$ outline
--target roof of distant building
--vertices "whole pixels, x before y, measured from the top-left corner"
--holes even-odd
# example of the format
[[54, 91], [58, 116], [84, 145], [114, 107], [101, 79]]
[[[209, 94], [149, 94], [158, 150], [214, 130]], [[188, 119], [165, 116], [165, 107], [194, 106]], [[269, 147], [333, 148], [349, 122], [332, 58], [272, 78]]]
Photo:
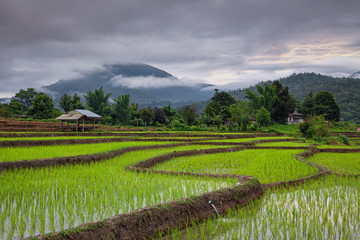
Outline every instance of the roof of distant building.
[[76, 120], [80, 119], [84, 117], [90, 119], [99, 119], [103, 117], [99, 115], [88, 110], [76, 109], [75, 109], [56, 118], [58, 120]]

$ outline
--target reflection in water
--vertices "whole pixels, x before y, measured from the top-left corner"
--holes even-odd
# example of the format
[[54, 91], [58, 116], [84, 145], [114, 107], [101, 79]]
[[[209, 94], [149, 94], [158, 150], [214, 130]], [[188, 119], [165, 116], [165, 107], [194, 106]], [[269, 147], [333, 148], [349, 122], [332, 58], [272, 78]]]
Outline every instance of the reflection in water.
[[308, 183], [302, 187], [270, 191], [260, 200], [255, 201], [245, 208], [234, 210], [230, 210], [227, 215], [219, 217], [221, 219], [210, 220], [193, 228], [190, 228], [181, 232], [175, 233], [167, 237], [173, 239], [288, 239], [360, 239], [360, 179], [350, 178], [338, 178], [334, 176], [328, 176], [326, 178]]

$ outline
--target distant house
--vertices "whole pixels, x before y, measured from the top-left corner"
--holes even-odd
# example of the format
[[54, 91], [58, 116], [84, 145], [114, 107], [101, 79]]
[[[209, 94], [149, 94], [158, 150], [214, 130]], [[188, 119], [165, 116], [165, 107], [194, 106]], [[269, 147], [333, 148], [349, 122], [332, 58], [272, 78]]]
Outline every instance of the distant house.
[[93, 130], [95, 130], [95, 121], [99, 121], [102, 117], [101, 116], [90, 111], [89, 110], [75, 109], [56, 118], [57, 120], [61, 120], [61, 127], [63, 131], [64, 126], [63, 122], [65, 121], [67, 122], [67, 126], [68, 130], [70, 128], [69, 123], [71, 121], [76, 121], [76, 125], [75, 130], [78, 131], [79, 129], [80, 120], [82, 123], [82, 131], [83, 133], [85, 129], [84, 125], [85, 121], [92, 121], [93, 123]]
[[300, 113], [297, 112], [297, 109], [294, 109], [296, 110], [292, 113], [289, 113], [288, 120], [288, 125], [293, 124], [295, 124], [302, 123], [304, 119], [304, 115]]

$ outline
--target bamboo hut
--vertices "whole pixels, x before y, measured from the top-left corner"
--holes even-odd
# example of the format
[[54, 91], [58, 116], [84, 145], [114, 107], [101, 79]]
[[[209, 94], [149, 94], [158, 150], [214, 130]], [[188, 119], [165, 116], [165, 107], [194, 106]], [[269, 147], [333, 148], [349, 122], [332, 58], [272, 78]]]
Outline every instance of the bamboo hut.
[[85, 126], [84, 128], [85, 121], [92, 121], [93, 125], [93, 130], [95, 130], [95, 121], [100, 122], [98, 121], [102, 118], [101, 116], [90, 111], [89, 110], [75, 109], [56, 118], [57, 120], [61, 120], [61, 128], [63, 131], [64, 127], [64, 122], [67, 122], [67, 126], [68, 130], [70, 128], [69, 123], [71, 121], [76, 121], [76, 125], [75, 130], [78, 131], [80, 126], [80, 122], [82, 122], [82, 132], [86, 131], [85, 130]]

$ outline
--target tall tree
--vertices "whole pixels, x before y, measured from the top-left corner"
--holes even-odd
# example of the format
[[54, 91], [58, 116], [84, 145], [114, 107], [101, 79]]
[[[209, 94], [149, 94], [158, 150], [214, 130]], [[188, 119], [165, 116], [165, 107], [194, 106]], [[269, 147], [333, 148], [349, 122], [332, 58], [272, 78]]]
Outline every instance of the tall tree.
[[247, 130], [248, 125], [250, 124], [251, 116], [251, 111], [247, 103], [243, 101], [237, 100], [236, 103], [230, 106], [229, 110], [231, 114], [231, 122], [234, 126], [235, 125], [237, 124], [240, 128], [242, 130]]
[[95, 89], [93, 93], [89, 90], [85, 95], [86, 103], [87, 108], [92, 111], [102, 116], [106, 116], [104, 115], [109, 112], [109, 99], [111, 95], [111, 93], [105, 94], [102, 87], [98, 88], [100, 89]]
[[312, 91], [309, 91], [305, 98], [304, 99], [302, 104], [303, 110], [302, 108], [303, 113], [307, 116], [311, 115], [315, 115], [315, 111], [314, 107], [315, 97]]
[[216, 101], [217, 102], [222, 106], [228, 106], [228, 107], [236, 102], [232, 95], [228, 93], [223, 91], [221, 92], [216, 91], [214, 95], [211, 99], [212, 101]]
[[14, 114], [22, 114], [23, 112], [23, 105], [17, 100], [13, 98], [10, 102], [9, 107]]
[[318, 92], [315, 98], [314, 105], [315, 114], [319, 116], [320, 115], [324, 115], [326, 120], [335, 121], [339, 121], [340, 119], [340, 107], [337, 103], [332, 93], [325, 91], [320, 91], [322, 92]]
[[32, 103], [34, 99], [38, 93], [36, 92], [34, 88], [27, 88], [27, 90], [25, 90], [21, 89], [17, 94], [16, 92], [15, 99], [18, 101], [22, 104], [23, 108], [23, 109], [26, 113], [28, 110], [32, 105]]
[[38, 93], [34, 99], [32, 103], [32, 106], [28, 109], [33, 118], [40, 119], [47, 119], [55, 117], [54, 115], [55, 109], [55, 104], [51, 97], [44, 93]]
[[145, 125], [145, 127], [152, 124], [154, 119], [154, 112], [152, 108], [150, 107], [146, 108], [143, 108], [140, 112], [140, 114], [141, 118]]
[[273, 107], [276, 100], [276, 98], [275, 87], [266, 84], [265, 83], [264, 88], [260, 85], [256, 85], [256, 88], [258, 92], [258, 94], [257, 94], [252, 91], [248, 89], [245, 90], [245, 98], [249, 99], [250, 107], [256, 110], [258, 110], [262, 107], [266, 108], [270, 113], [273, 111]]
[[81, 100], [80, 97], [76, 94], [78, 93], [74, 93], [73, 97], [70, 101], [70, 110], [79, 109], [84, 109], [84, 107], [82, 103], [81, 104]]
[[154, 110], [154, 120], [155, 124], [157, 122], [161, 124], [164, 124], [166, 121], [166, 115], [164, 110], [162, 109], [164, 108], [159, 108], [155, 107]]
[[265, 107], [261, 107], [257, 112], [256, 116], [256, 120], [259, 124], [260, 127], [265, 126], [269, 124], [271, 120], [270, 113]]
[[271, 112], [271, 118], [275, 121], [281, 123], [285, 123], [287, 120], [289, 113], [290, 113], [294, 112], [295, 108], [295, 99], [289, 94], [289, 90], [288, 87], [283, 88], [280, 82], [278, 81], [274, 81], [272, 85], [275, 89], [276, 98], [274, 104], [273, 103], [273, 108]]
[[71, 99], [70, 95], [69, 95], [65, 93], [64, 93], [60, 100], [59, 104], [60, 108], [64, 110], [66, 112], [67, 112], [71, 110]]
[[9, 118], [13, 116], [13, 112], [12, 112], [10, 107], [8, 106], [10, 105], [5, 104], [1, 104], [0, 102], [0, 117], [2, 117]]
[[130, 107], [131, 117], [131, 123], [132, 125], [136, 125], [138, 127], [142, 125], [143, 123], [141, 116], [141, 112], [140, 111], [137, 103], [131, 103]]
[[215, 93], [213, 97], [211, 98], [211, 102], [206, 106], [205, 110], [205, 114], [211, 118], [216, 119], [217, 123], [220, 117], [222, 123], [229, 119], [231, 115], [229, 109], [231, 105], [236, 103], [235, 99], [228, 93], [223, 91], [219, 93], [217, 89], [215, 89]]
[[171, 122], [176, 115], [177, 114], [176, 110], [171, 108], [171, 104], [169, 102], [169, 105], [165, 106], [162, 108], [166, 116], [166, 121], [167, 123]]
[[127, 125], [130, 120], [131, 116], [130, 99], [130, 95], [128, 94], [117, 97], [115, 100], [114, 109], [114, 118], [116, 118], [119, 122], [120, 124]]
[[187, 105], [183, 107], [179, 110], [179, 113], [181, 117], [184, 121], [185, 122], [190, 126], [196, 123], [197, 119], [196, 110], [195, 106]]

